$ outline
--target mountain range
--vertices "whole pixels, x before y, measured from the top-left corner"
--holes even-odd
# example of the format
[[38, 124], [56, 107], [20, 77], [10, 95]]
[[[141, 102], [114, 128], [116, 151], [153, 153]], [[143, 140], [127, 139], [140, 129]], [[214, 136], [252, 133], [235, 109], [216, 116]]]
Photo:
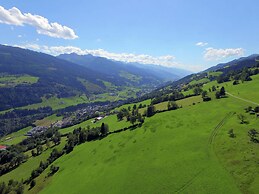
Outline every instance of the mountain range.
[[[59, 98], [64, 97], [69, 97], [82, 94], [86, 94], [88, 96], [110, 92], [116, 90], [121, 91], [126, 87], [142, 89], [147, 88], [153, 89], [157, 86], [163, 83], [168, 79], [173, 80], [179, 79], [183, 75], [189, 72], [179, 70], [184, 74], [174, 74], [164, 70], [158, 71], [153, 70], [144, 65], [140, 68], [141, 64], [135, 65], [111, 60], [101, 57], [97, 57], [90, 55], [80, 56], [75, 54], [63, 55], [56, 57], [50, 55], [21, 48], [0, 45], [0, 110], [4, 110], [21, 106], [42, 102], [42, 98], [55, 96]], [[32, 78], [37, 81], [31, 82]]]

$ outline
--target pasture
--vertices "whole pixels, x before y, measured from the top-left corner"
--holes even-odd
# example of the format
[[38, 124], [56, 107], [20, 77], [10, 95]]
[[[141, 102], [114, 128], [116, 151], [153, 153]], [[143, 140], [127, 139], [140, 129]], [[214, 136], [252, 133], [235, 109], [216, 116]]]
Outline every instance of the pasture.
[[[104, 139], [80, 145], [71, 154], [61, 157], [54, 164], [60, 166], [60, 170], [48, 183], [41, 193], [123, 193], [236, 193], [243, 191], [238, 177], [232, 177], [227, 168], [225, 168], [224, 158], [232, 159], [225, 154], [220, 155], [223, 159], [219, 159], [218, 152], [225, 147], [230, 149], [228, 153], [234, 155], [241, 149], [257, 149], [258, 145], [236, 145], [237, 149], [231, 149], [226, 145], [221, 145], [219, 141], [232, 141], [225, 132], [221, 132], [223, 136], [213, 136], [211, 144], [209, 143], [213, 130], [230, 111], [233, 112], [242, 111], [248, 104], [233, 98], [227, 98], [219, 100], [215, 100], [206, 103], [202, 103], [173, 111], [161, 113], [147, 119], [141, 128], [134, 130], [111, 135]], [[254, 180], [248, 179], [249, 183], [246, 187], [252, 192], [256, 191], [256, 184], [254, 181], [258, 180], [258, 175], [253, 173]], [[238, 122], [234, 115], [224, 123], [228, 123]], [[249, 174], [246, 169], [233, 169], [239, 173]], [[259, 123], [257, 120], [251, 120], [251, 124], [255, 125]], [[244, 132], [240, 138], [247, 139], [247, 134]], [[241, 157], [239, 162], [245, 164], [246, 161]], [[255, 163], [251, 166], [255, 167]], [[95, 184], [99, 184], [98, 188]], [[76, 189], [73, 185], [77, 185]]]
[[109, 128], [110, 131], [114, 131], [122, 128], [130, 126], [131, 124], [130, 122], [126, 122], [126, 120], [118, 121], [116, 115], [110, 115], [104, 118], [100, 121], [98, 121], [95, 123], [91, 122], [95, 119], [90, 119], [79, 124], [66, 128], [61, 129], [59, 130], [61, 134], [66, 134], [70, 132], [73, 132], [73, 130], [80, 127], [83, 128], [87, 128], [87, 126], [91, 127], [100, 127], [102, 123], [108, 124]]

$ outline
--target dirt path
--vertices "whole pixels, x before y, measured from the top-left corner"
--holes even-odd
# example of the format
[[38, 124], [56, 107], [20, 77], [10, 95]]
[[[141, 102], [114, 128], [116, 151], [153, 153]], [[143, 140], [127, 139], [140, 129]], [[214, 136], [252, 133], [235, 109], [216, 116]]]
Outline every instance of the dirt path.
[[209, 138], [209, 144], [213, 144], [212, 143], [214, 139], [217, 135], [219, 130], [231, 116], [235, 115], [233, 114], [235, 113], [231, 112], [227, 114], [213, 130]]
[[254, 104], [259, 106], [259, 103], [254, 102], [246, 99], [241, 98], [230, 93], [226, 92], [227, 95], [228, 93], [228, 95], [240, 100], [250, 103]]

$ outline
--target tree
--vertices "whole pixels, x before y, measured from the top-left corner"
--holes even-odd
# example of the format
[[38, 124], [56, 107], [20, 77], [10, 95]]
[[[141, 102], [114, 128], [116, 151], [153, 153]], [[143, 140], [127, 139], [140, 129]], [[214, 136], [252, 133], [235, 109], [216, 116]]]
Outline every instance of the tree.
[[37, 155], [34, 149], [31, 150], [31, 155], [34, 157]]
[[257, 137], [258, 132], [254, 129], [250, 129], [248, 132], [249, 138], [250, 136], [250, 141], [254, 142], [255, 143], [259, 143], [259, 139]]
[[238, 79], [237, 81], [236, 79], [233, 83], [233, 85], [238, 85], [239, 83]]
[[42, 153], [43, 149], [44, 148], [40, 145], [39, 144], [36, 148], [37, 152], [37, 155], [40, 155]]
[[207, 91], [203, 90], [205, 91], [202, 91], [202, 98], [206, 97], [207, 95]]
[[130, 123], [133, 124], [135, 123], [137, 119], [135, 115], [132, 115], [130, 118]]
[[117, 119], [120, 121], [123, 119], [124, 115], [122, 111], [119, 111], [117, 115]]
[[203, 90], [199, 87], [195, 87], [193, 91], [195, 95], [200, 95], [202, 91]]
[[138, 120], [140, 123], [144, 123], [144, 119], [140, 113], [138, 113]]
[[81, 143], [85, 143], [87, 140], [88, 135], [88, 131], [84, 130], [82, 130], [83, 131], [80, 131], [79, 137], [79, 141], [80, 145]]
[[216, 99], [220, 99], [220, 92], [217, 91], [215, 94]]
[[19, 194], [23, 194], [24, 192], [24, 186], [22, 182], [18, 183], [18, 185], [16, 187], [16, 193]]
[[109, 126], [106, 124], [102, 123], [101, 127], [100, 132], [102, 136], [106, 136], [108, 134], [109, 130]]
[[225, 88], [223, 87], [221, 87], [220, 92], [220, 96], [225, 96]]
[[56, 146], [57, 145], [60, 143], [61, 137], [60, 136], [56, 136], [56, 134], [53, 138], [53, 142]]
[[50, 146], [50, 142], [48, 138], [46, 141], [46, 145], [47, 149], [49, 149], [51, 145]]
[[56, 173], [59, 169], [59, 167], [57, 166], [51, 165], [50, 168], [50, 175], [52, 175]]
[[238, 114], [237, 116], [240, 121], [241, 124], [244, 124], [246, 119], [246, 117], [242, 114]]
[[228, 131], [229, 137], [234, 138], [235, 136], [234, 131], [235, 130], [231, 129]]
[[30, 184], [30, 188], [32, 188], [36, 185], [36, 181], [33, 179]]
[[177, 104], [173, 101], [169, 101], [168, 104], [168, 110], [175, 110], [179, 108]]
[[203, 100], [204, 102], [211, 101], [211, 97], [207, 96], [206, 96], [202, 98], [204, 99]]
[[153, 116], [155, 113], [155, 109], [154, 105], [149, 105], [147, 109], [147, 111], [146, 116], [149, 117]]

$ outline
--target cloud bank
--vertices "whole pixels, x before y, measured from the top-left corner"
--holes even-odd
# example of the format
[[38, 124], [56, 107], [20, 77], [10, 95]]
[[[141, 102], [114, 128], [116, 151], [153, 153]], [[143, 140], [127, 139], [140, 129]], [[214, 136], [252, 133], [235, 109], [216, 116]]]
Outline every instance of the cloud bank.
[[70, 39], [74, 39], [78, 38], [73, 29], [55, 22], [51, 23], [48, 20], [48, 19], [38, 15], [34, 15], [30, 13], [22, 13], [18, 8], [14, 7], [8, 10], [1, 6], [0, 7], [0, 23], [6, 24], [9, 25], [21, 26], [28, 25], [33, 26], [35, 27], [38, 34], [41, 34], [56, 38]]
[[203, 67], [199, 66], [185, 65], [175, 61], [175, 57], [171, 55], [157, 56], [153, 56], [144, 54], [122, 53], [117, 53], [109, 52], [105, 50], [101, 49], [91, 50], [86, 49], [82, 49], [78, 47], [70, 46], [50, 46], [34, 44], [27, 44], [25, 45], [12, 45], [14, 46], [33, 50], [42, 52], [56, 56], [60, 54], [66, 54], [75, 53], [79, 55], [85, 55], [90, 54], [96, 56], [104, 57], [113, 60], [120, 61], [128, 63], [132, 63], [149, 64], [159, 65], [167, 67], [172, 67], [191, 70], [192, 71], [199, 71]]
[[239, 56], [243, 56], [244, 54], [244, 49], [242, 48], [235, 48], [219, 49], [211, 48], [207, 48], [204, 53], [204, 59], [208, 61], [216, 61], [224, 59], [230, 57]]

